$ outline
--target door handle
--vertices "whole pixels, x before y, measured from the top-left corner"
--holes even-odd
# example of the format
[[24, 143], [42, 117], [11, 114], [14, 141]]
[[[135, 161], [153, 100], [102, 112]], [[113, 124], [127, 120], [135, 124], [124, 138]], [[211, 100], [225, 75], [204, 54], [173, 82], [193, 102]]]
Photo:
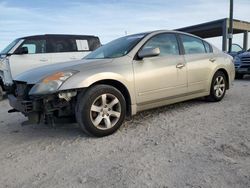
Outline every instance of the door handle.
[[214, 58], [210, 58], [209, 61], [211, 62], [215, 62], [217, 60]]
[[78, 59], [75, 57], [70, 57], [71, 61], [72, 60]]
[[47, 62], [49, 60], [47, 59], [40, 59], [41, 62]]
[[180, 69], [184, 67], [186, 65], [182, 63], [178, 63], [176, 66], [176, 68], [179, 68]]

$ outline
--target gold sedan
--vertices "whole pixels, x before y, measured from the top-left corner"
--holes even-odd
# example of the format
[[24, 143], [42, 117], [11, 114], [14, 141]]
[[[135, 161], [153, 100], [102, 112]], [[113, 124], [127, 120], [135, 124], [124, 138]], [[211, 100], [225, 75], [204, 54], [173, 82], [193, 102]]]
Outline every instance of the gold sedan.
[[25, 73], [17, 77], [15, 81], [14, 88], [18, 88], [13, 95], [9, 95], [10, 104], [15, 108], [11, 111], [19, 111], [26, 115], [32, 123], [46, 120], [46, 122], [54, 123], [54, 119], [59, 119], [66, 116], [75, 116], [77, 121], [83, 130], [87, 133], [96, 136], [105, 136], [114, 133], [122, 124], [126, 116], [130, 116], [144, 110], [191, 99], [201, 97], [205, 97], [210, 101], [220, 101], [225, 96], [226, 90], [230, 88], [235, 75], [234, 65], [230, 56], [222, 52], [212, 45], [200, 38], [186, 33], [171, 31], [155, 31], [153, 32], [141, 33], [123, 37], [115, 40], [99, 48], [81, 60], [77, 61], [58, 64], [55, 66], [45, 66]]

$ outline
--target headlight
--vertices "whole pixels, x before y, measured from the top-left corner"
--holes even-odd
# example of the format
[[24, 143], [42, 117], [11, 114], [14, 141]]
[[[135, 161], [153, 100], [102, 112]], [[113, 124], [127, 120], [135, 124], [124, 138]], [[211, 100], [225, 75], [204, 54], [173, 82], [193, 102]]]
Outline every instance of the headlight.
[[234, 60], [234, 64], [236, 62], [240, 62], [242, 60], [237, 56], [235, 56], [233, 62]]
[[46, 77], [43, 79], [38, 83], [32, 87], [29, 93], [29, 95], [37, 95], [50, 94], [56, 92], [65, 81], [72, 76], [78, 72], [78, 71], [73, 70], [70, 70], [66, 71], [58, 72]]

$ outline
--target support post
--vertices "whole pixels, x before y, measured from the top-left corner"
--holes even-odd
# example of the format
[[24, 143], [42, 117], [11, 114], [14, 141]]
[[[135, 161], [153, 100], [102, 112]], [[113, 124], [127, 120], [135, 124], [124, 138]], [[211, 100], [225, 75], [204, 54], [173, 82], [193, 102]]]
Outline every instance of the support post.
[[228, 34], [229, 38], [229, 47], [228, 45], [229, 49], [228, 47], [229, 51], [228, 49], [229, 53], [230, 53], [232, 49], [232, 45], [233, 31], [233, 0], [230, 0], [230, 7], [229, 22], [229, 36]]
[[222, 51], [225, 51], [223, 52], [227, 51], [227, 42], [228, 30], [227, 23], [227, 19], [225, 19], [225, 20], [222, 27]]
[[246, 31], [244, 32], [243, 43], [243, 50], [246, 50], [244, 51], [248, 50], [248, 31]]

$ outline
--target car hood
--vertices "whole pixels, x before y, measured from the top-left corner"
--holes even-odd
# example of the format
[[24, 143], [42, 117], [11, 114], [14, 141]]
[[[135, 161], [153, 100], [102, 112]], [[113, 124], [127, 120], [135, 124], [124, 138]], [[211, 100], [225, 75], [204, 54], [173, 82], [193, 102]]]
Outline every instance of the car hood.
[[250, 57], [250, 52], [246, 51], [246, 52], [240, 54], [237, 56], [241, 58], [242, 57]]
[[67, 70], [76, 70], [81, 71], [79, 72], [85, 71], [91, 68], [98, 67], [96, 66], [101, 65], [112, 62], [114, 60], [112, 59], [99, 59], [101, 60], [93, 59], [90, 60], [86, 59], [82, 59], [82, 60], [59, 63], [52, 65], [43, 66], [38, 68], [32, 69], [28, 71], [22, 73], [16, 76], [14, 80], [16, 81], [20, 81], [25, 82], [29, 84], [35, 84], [37, 83], [46, 77], [54, 73]]

